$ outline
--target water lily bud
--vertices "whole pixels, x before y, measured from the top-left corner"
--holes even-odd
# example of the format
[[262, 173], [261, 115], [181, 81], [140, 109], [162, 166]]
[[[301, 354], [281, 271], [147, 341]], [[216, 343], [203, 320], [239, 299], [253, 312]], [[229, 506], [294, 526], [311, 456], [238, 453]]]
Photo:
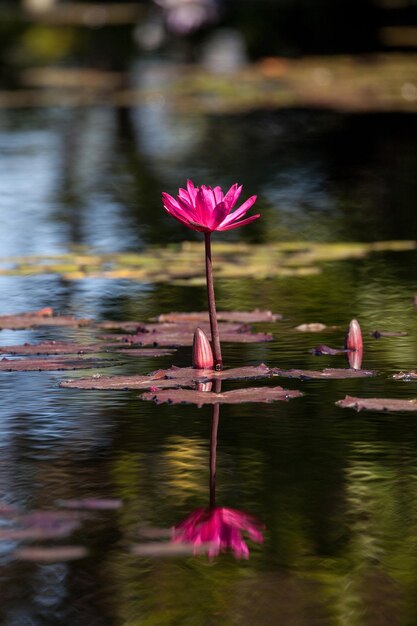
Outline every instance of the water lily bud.
[[361, 329], [359, 323], [356, 319], [352, 319], [350, 323], [345, 340], [345, 348], [348, 350], [357, 351], [361, 351], [363, 348], [363, 343]]
[[363, 350], [362, 348], [354, 351], [350, 351], [346, 353], [349, 366], [351, 369], [360, 370], [362, 365], [363, 354]]
[[211, 347], [208, 339], [205, 333], [199, 328], [197, 328], [194, 334], [193, 345], [193, 352], [192, 363], [194, 368], [201, 369], [213, 369], [214, 363], [213, 355]]

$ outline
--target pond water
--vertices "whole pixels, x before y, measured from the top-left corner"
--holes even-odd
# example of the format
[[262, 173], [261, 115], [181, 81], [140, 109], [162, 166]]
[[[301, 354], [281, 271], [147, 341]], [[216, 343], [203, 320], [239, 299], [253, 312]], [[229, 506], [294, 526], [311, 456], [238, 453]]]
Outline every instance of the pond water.
[[[284, 320], [255, 327], [273, 333], [272, 343], [223, 345], [226, 365], [266, 363], [281, 368], [346, 367], [345, 355], [314, 357], [308, 350], [320, 343], [341, 347], [349, 320], [359, 318], [364, 334], [364, 367], [378, 371], [374, 378], [326, 381], [275, 379], [273, 383], [304, 392], [303, 397], [284, 402], [220, 406], [217, 451], [217, 505], [252, 514], [263, 527], [264, 544], [248, 540], [250, 559], [237, 560], [229, 553], [215, 557], [166, 554], [168, 530], [209, 501], [209, 464], [213, 407], [157, 405], [140, 400], [138, 391], [88, 391], [59, 388], [60, 381], [86, 372], [0, 372], [0, 502], [28, 511], [57, 509], [59, 499], [110, 498], [122, 501], [120, 508], [90, 511], [70, 536], [52, 541], [0, 540], [0, 621], [8, 626], [45, 625], [188, 625], [411, 625], [417, 622], [417, 423], [413, 413], [352, 412], [334, 405], [346, 395], [410, 398], [416, 396], [416, 382], [397, 382], [389, 378], [394, 371], [414, 369], [417, 359], [417, 316], [413, 306], [417, 252], [383, 252], [322, 264], [318, 275], [263, 279], [254, 277], [218, 281], [216, 287], [219, 310], [269, 309], [284, 314]], [[107, 108], [0, 110], [0, 247], [2, 256], [62, 254], [73, 249], [115, 253], [200, 238], [165, 215], [160, 204], [160, 191], [174, 192], [189, 176], [199, 183], [227, 185], [241, 181], [248, 196], [256, 192], [262, 218], [249, 227], [224, 234], [220, 240], [265, 243], [280, 241], [369, 241], [416, 238], [416, 117], [408, 114], [350, 115], [308, 110], [259, 111], [240, 115], [201, 115], [177, 112], [163, 99], [130, 111]], [[162, 312], [204, 310], [206, 303], [204, 287], [96, 278], [68, 281], [56, 274], [0, 276], [1, 315], [52, 306], [59, 313], [105, 319], [146, 320]], [[90, 339], [91, 329], [42, 329], [0, 332], [0, 344], [5, 345], [51, 339]], [[171, 365], [190, 365], [190, 348], [180, 348], [172, 357], [125, 359], [105, 373], [144, 373]], [[31, 546], [70, 545], [86, 547], [84, 558], [52, 560], [16, 558], [16, 550]], [[297, 332], [294, 327], [308, 321], [338, 326], [319, 334]], [[407, 332], [407, 336], [375, 339], [368, 334], [375, 329]], [[161, 542], [149, 555], [132, 554], [132, 546]], [[246, 386], [236, 382], [222, 384], [225, 390]], [[10, 528], [10, 518], [3, 517], [0, 528]]]

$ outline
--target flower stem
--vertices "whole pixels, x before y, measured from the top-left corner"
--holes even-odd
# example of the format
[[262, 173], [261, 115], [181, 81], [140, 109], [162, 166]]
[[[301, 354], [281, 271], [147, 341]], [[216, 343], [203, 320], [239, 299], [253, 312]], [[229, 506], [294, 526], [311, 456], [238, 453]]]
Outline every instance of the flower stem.
[[206, 274], [207, 291], [212, 342], [213, 350], [214, 364], [215, 370], [221, 370], [223, 366], [217, 318], [215, 299], [212, 268], [211, 249], [211, 232], [205, 232], [205, 252]]
[[[219, 420], [219, 414], [220, 404], [215, 404], [213, 407], [212, 421], [210, 441], [210, 466], [209, 489], [209, 508], [212, 509], [216, 507], [216, 473], [217, 451], [217, 440]], [[220, 394], [221, 386], [221, 381], [216, 381], [216, 387], [215, 392]]]

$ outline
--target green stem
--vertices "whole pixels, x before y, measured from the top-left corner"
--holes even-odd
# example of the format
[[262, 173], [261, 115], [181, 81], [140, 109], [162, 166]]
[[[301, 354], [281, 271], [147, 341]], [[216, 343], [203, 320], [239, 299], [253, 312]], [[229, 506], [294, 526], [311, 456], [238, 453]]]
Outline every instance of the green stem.
[[207, 290], [209, 311], [211, 333], [213, 350], [214, 366], [216, 370], [221, 370], [223, 366], [217, 318], [215, 299], [212, 268], [211, 249], [211, 232], [205, 232], [205, 251], [206, 273]]

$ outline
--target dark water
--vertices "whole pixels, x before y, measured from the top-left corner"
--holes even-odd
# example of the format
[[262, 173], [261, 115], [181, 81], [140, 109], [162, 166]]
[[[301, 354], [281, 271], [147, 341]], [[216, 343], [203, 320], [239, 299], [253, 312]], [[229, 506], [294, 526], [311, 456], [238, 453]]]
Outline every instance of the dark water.
[[[360, 320], [365, 339], [364, 366], [379, 371], [374, 379], [326, 381], [273, 380], [306, 395], [288, 402], [221, 406], [217, 450], [217, 505], [253, 514], [265, 527], [263, 545], [249, 541], [250, 559], [238, 561], [229, 553], [210, 561], [207, 557], [134, 556], [131, 551], [151, 529], [171, 529], [194, 510], [208, 505], [209, 450], [212, 407], [156, 405], [139, 400], [137, 392], [89, 392], [58, 388], [66, 373], [2, 373], [0, 379], [0, 494], [2, 502], [27, 510], [56, 509], [56, 500], [74, 498], [121, 498], [122, 508], [91, 513], [70, 538], [48, 542], [0, 541], [0, 622], [8, 626], [45, 625], [185, 625], [414, 625], [417, 620], [417, 426], [414, 414], [354, 413], [333, 404], [347, 394], [404, 398], [416, 395], [416, 382], [400, 383], [388, 379], [392, 372], [415, 368], [417, 356], [417, 321], [411, 298], [416, 292], [416, 253], [376, 253], [364, 259], [326, 263], [318, 276], [263, 280], [237, 279], [217, 283], [218, 307], [224, 309], [268, 308], [285, 315], [284, 321], [258, 327], [274, 333], [274, 342], [244, 346], [224, 345], [226, 365], [263, 362], [286, 368], [345, 367], [344, 357], [313, 357], [308, 350], [319, 343], [342, 346], [345, 327], [354, 316]], [[312, 111], [255, 112], [245, 116], [204, 117], [175, 113], [165, 101], [130, 111], [109, 109], [20, 111], [1, 111], [0, 243], [2, 256], [62, 253], [78, 244], [101, 252], [140, 249], [151, 243], [166, 243], [194, 237], [164, 215], [158, 202], [162, 190], [173, 192], [189, 176], [199, 183], [228, 185], [237, 180], [244, 183], [247, 194], [258, 193], [262, 221], [224, 237], [259, 242], [283, 240], [355, 241], [416, 238], [416, 117], [409, 115], [348, 116]], [[52, 275], [0, 278], [1, 314], [52, 306], [59, 312], [104, 319], [147, 319], [163, 311], [204, 309], [204, 288], [90, 279], [69, 282]], [[85, 559], [47, 563], [14, 559], [13, 554], [20, 546], [45, 545], [85, 545], [89, 551]], [[43, 330], [0, 332], [1, 345], [46, 339], [88, 338], [91, 330]], [[130, 359], [110, 372], [143, 373], [172, 364], [172, 356], [158, 359]], [[316, 320], [340, 328], [317, 335], [294, 331], [295, 325]], [[374, 329], [408, 332], [408, 336], [375, 340], [367, 334]], [[190, 363], [190, 349], [180, 349], [173, 358], [178, 366]], [[239, 387], [239, 383], [224, 383], [224, 389]]]

